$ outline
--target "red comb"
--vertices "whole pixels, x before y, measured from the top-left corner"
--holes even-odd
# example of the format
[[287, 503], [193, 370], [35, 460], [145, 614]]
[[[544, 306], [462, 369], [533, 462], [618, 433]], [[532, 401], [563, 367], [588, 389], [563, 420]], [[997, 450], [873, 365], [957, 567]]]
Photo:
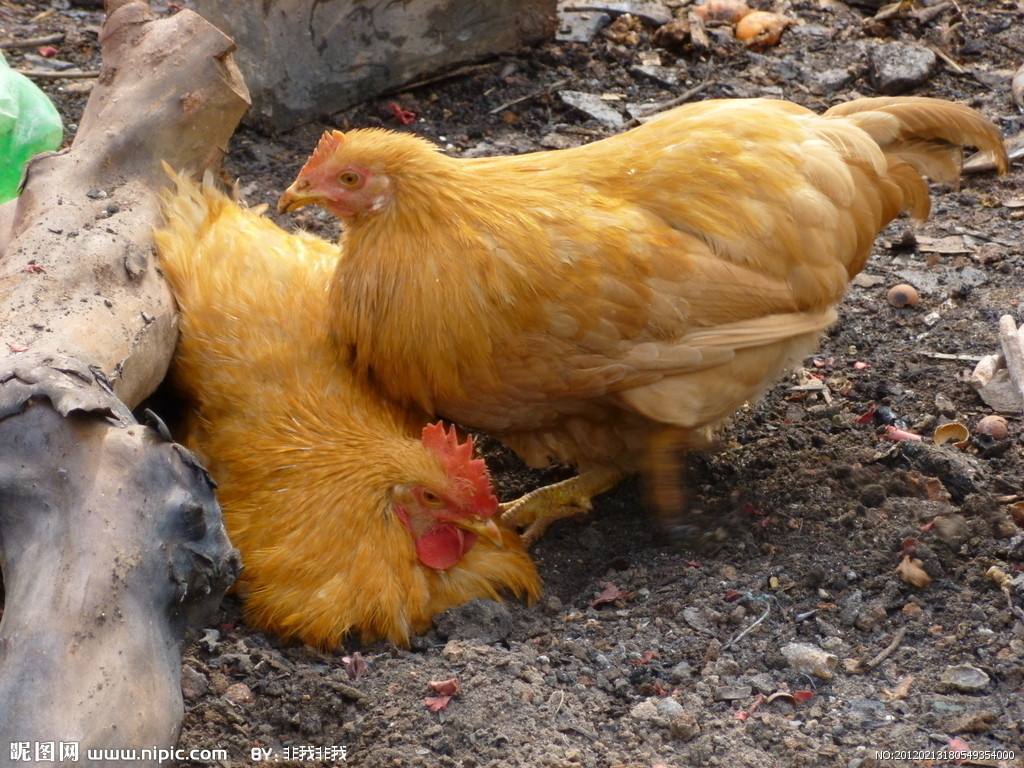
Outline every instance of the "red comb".
[[471, 437], [460, 443], [454, 426], [447, 431], [442, 421], [424, 426], [421, 438], [423, 445], [437, 456], [450, 477], [458, 480], [468, 493], [468, 505], [476, 515], [491, 516], [497, 511], [497, 499], [493, 491], [485, 461], [481, 458], [474, 458], [474, 443]]
[[345, 137], [341, 131], [333, 130], [331, 131], [325, 131], [319, 140], [313, 152], [307, 160], [300, 172], [300, 174], [308, 169], [313, 169], [320, 165], [332, 156], [335, 152], [344, 142]]

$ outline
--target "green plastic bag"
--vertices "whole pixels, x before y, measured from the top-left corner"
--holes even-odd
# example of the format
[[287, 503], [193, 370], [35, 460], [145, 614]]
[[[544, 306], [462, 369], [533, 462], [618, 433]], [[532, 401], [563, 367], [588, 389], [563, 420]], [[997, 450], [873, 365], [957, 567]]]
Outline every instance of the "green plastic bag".
[[12, 70], [0, 52], [0, 204], [16, 197], [24, 168], [30, 158], [42, 152], [55, 150], [61, 145], [63, 130], [61, 119], [56, 109], [45, 94], [26, 77]]

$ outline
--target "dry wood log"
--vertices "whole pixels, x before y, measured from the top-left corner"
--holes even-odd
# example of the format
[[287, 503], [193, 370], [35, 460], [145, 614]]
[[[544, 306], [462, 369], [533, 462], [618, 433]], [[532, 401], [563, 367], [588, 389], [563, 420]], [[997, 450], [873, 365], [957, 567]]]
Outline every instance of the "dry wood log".
[[129, 410], [152, 392], [164, 376], [177, 337], [172, 296], [154, 264], [151, 229], [158, 217], [157, 193], [166, 182], [160, 163], [199, 170], [216, 164], [248, 103], [246, 88], [232, 60], [233, 42], [190, 10], [156, 21], [141, 0], [107, 0], [108, 17], [101, 35], [103, 66], [71, 149], [32, 161], [21, 197], [0, 208], [0, 562], [7, 596], [0, 631], [0, 745], [36, 740], [78, 742], [80, 764], [107, 765], [85, 757], [88, 748], [172, 747], [177, 737], [183, 712], [180, 689], [180, 651], [186, 624], [218, 602], [238, 570], [237, 556], [228, 543], [208, 477], [186, 450], [171, 443], [165, 432], [137, 424]]

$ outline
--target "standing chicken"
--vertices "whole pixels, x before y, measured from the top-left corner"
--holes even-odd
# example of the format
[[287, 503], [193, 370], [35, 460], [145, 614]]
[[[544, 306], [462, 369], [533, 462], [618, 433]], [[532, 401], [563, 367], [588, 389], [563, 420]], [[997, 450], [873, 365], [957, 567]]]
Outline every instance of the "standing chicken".
[[359, 382], [338, 360], [327, 337], [328, 290], [339, 248], [307, 234], [289, 235], [257, 212], [240, 207], [218, 191], [178, 179], [178, 191], [165, 200], [166, 225], [156, 235], [163, 266], [181, 308], [181, 337], [172, 378], [193, 409], [186, 442], [203, 457], [217, 482], [229, 535], [242, 554], [244, 570], [239, 583], [247, 618], [253, 625], [321, 647], [332, 648], [349, 632], [406, 644], [412, 632], [423, 631], [435, 613], [476, 597], [496, 598], [504, 590], [533, 599], [540, 590], [535, 568], [514, 531], [495, 526], [497, 504], [483, 460], [473, 458], [472, 442], [461, 443], [440, 424], [429, 425]]
[[904, 210], [921, 219], [930, 212], [926, 176], [941, 182], [958, 178], [962, 144], [994, 152], [1001, 171], [1008, 165], [999, 132], [988, 120], [966, 106], [927, 98], [870, 98], [839, 105], [821, 116], [792, 103], [769, 100], [719, 100], [680, 107], [621, 135], [569, 150], [482, 159], [452, 159], [421, 138], [378, 130], [328, 131], [278, 205], [285, 212], [315, 202], [343, 219], [345, 259], [339, 263], [332, 288], [330, 324], [342, 357], [394, 399], [495, 434], [534, 466], [554, 460], [578, 464], [579, 477], [541, 489], [509, 505], [504, 517], [535, 539], [551, 520], [589, 508], [591, 497], [613, 486], [626, 471], [647, 470], [661, 506], [677, 503], [675, 450], [694, 445], [745, 402], [756, 398], [790, 366], [813, 350], [851, 279], [865, 264], [878, 231]]

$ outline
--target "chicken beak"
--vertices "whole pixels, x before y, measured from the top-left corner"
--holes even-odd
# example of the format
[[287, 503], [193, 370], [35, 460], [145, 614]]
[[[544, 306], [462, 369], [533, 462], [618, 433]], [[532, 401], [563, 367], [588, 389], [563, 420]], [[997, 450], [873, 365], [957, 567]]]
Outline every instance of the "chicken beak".
[[319, 202], [321, 198], [314, 194], [309, 193], [310, 182], [306, 179], [299, 178], [281, 195], [277, 204], [278, 213], [288, 213], [303, 207]]
[[490, 542], [499, 548], [503, 548], [504, 544], [501, 531], [493, 519], [487, 518], [477, 518], [473, 519], [461, 519], [457, 521], [453, 521], [453, 524], [464, 530], [475, 534]]

